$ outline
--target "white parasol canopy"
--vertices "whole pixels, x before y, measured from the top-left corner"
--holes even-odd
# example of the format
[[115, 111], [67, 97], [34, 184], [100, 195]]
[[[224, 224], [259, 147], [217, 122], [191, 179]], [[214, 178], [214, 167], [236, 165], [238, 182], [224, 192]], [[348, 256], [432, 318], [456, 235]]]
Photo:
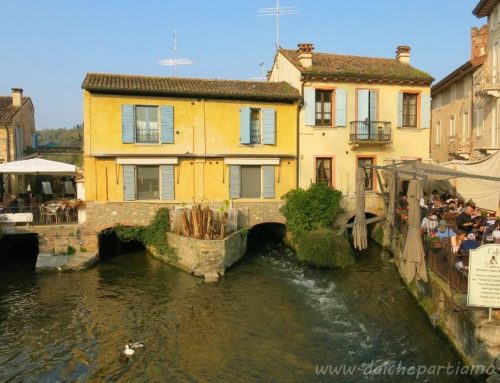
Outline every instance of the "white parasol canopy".
[[31, 159], [15, 161], [0, 164], [0, 173], [13, 174], [15, 175], [20, 174], [38, 174], [49, 175], [70, 176], [74, 176], [76, 173], [76, 166], [70, 164], [38, 158], [33, 158]]

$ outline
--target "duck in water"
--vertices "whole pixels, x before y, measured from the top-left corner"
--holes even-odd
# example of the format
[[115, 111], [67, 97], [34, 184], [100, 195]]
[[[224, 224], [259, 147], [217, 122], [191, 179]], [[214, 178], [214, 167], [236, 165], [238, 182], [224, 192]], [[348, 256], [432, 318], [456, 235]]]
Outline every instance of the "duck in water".
[[127, 356], [128, 357], [134, 355], [135, 351], [129, 347], [129, 344], [126, 344], [125, 347], [125, 351], [124, 349], [123, 355]]

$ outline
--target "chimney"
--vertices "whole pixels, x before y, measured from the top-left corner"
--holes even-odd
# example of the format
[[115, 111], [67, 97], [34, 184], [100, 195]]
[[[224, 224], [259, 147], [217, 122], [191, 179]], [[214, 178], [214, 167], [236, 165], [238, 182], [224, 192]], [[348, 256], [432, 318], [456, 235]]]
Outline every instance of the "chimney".
[[16, 107], [20, 107], [22, 103], [22, 99], [23, 89], [21, 88], [11, 88], [12, 92], [12, 98], [13, 106]]
[[314, 45], [311, 43], [301, 43], [299, 44], [298, 45], [298, 57], [300, 65], [304, 68], [310, 68], [312, 65], [312, 53], [314, 49]]
[[484, 61], [487, 52], [488, 36], [488, 29], [487, 25], [483, 25], [482, 27], [478, 28], [471, 28], [471, 60], [473, 64], [480, 63], [478, 62]]
[[402, 63], [406, 64], [410, 64], [410, 53], [411, 49], [409, 46], [401, 45], [397, 47], [396, 54], [396, 60]]

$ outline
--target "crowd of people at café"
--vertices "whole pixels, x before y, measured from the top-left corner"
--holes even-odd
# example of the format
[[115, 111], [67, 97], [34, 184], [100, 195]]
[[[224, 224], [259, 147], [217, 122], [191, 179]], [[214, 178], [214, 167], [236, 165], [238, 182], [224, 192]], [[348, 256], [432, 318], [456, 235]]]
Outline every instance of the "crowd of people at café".
[[[438, 190], [434, 190], [428, 199], [426, 192], [420, 201], [420, 205], [422, 218], [421, 225], [421, 230], [424, 235], [441, 238], [450, 238], [451, 245], [455, 253], [465, 250], [470, 250], [478, 247], [482, 244], [493, 243], [500, 244], [500, 218], [496, 218], [496, 212], [484, 211], [476, 207], [472, 201], [464, 202], [448, 191], [439, 196]], [[400, 196], [400, 207], [405, 209], [406, 199]]]

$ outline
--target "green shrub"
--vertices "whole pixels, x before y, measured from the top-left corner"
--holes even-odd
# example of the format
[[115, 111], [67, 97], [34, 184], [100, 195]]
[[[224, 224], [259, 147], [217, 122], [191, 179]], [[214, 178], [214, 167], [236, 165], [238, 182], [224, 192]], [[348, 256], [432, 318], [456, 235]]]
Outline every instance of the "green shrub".
[[70, 245], [68, 245], [67, 248], [67, 255], [72, 255], [76, 253], [76, 249]]
[[338, 266], [342, 268], [351, 265], [355, 262], [350, 244], [346, 238], [340, 234], [336, 234], [333, 230], [325, 228], [304, 232], [302, 234], [297, 241], [298, 253], [297, 253], [299, 260], [308, 264], [320, 267], [334, 268]]
[[159, 254], [164, 256], [173, 261], [175, 261], [177, 257], [173, 248], [169, 246], [166, 236], [166, 233], [170, 230], [169, 211], [166, 207], [158, 209], [152, 222], [147, 226], [138, 226], [128, 227], [118, 224], [113, 229], [120, 240], [127, 241], [136, 240], [142, 242], [145, 246], [149, 246], [155, 249]]
[[287, 221], [287, 229], [292, 233], [295, 238], [299, 238], [303, 232], [324, 227], [332, 227], [339, 213], [343, 211], [340, 205], [342, 195], [341, 191], [326, 186], [321, 184], [311, 184], [309, 188], [305, 190], [300, 188], [289, 191], [283, 198], [286, 203], [279, 209]]

